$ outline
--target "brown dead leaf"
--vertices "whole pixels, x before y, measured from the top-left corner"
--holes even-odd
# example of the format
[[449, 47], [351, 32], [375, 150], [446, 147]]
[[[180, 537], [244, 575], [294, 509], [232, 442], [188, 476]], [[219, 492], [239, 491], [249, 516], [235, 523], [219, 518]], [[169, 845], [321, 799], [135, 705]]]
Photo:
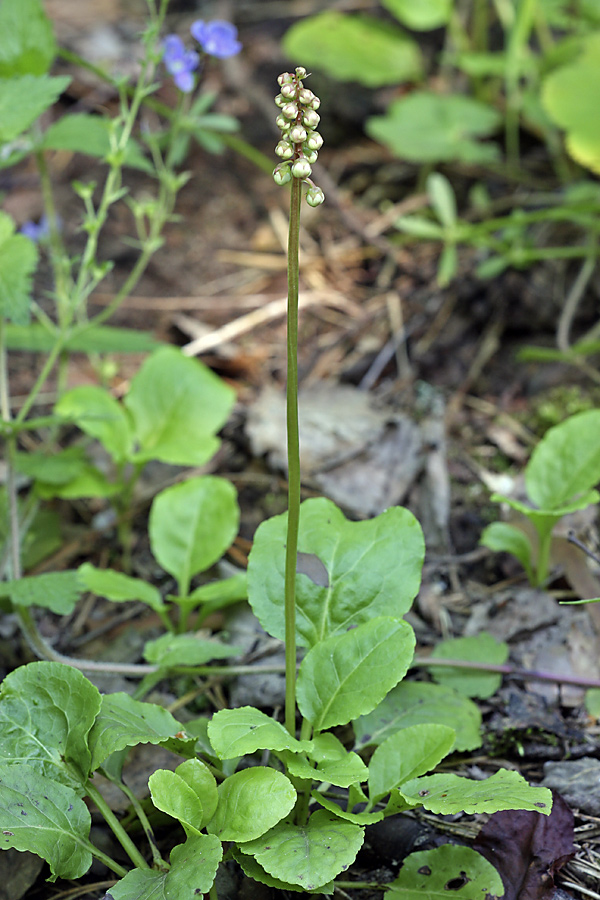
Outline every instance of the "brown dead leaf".
[[501, 876], [505, 889], [504, 900], [552, 900], [555, 895], [554, 874], [574, 856], [575, 850], [573, 843], [574, 829], [573, 812], [559, 794], [553, 791], [553, 805], [551, 814], [546, 816], [536, 812], [520, 810], [498, 812], [492, 815], [475, 840], [473, 847], [495, 866]]

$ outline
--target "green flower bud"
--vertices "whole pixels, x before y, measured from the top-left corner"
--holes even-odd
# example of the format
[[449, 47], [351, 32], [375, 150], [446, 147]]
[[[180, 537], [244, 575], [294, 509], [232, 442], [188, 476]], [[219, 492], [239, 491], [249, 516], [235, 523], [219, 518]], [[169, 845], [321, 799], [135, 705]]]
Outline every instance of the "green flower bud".
[[317, 127], [320, 121], [320, 117], [318, 113], [311, 108], [303, 111], [302, 117], [302, 121], [305, 126], [313, 129]]
[[296, 76], [298, 79], [302, 79], [307, 77], [307, 72], [305, 68], [303, 67], [296, 67], [295, 72]]
[[282, 132], [287, 132], [292, 126], [291, 120], [286, 119], [283, 115], [279, 114], [276, 119], [276, 123]]
[[280, 186], [284, 185], [290, 181], [292, 176], [289, 163], [283, 163], [276, 167], [273, 172], [273, 176], [275, 183]]
[[317, 160], [318, 156], [318, 152], [315, 150], [306, 149], [304, 146], [303, 151], [303, 156], [312, 166]]
[[283, 73], [279, 75], [277, 80], [279, 85], [282, 86], [285, 84], [289, 84], [293, 82], [294, 76], [290, 73]]
[[302, 143], [307, 140], [307, 133], [305, 129], [302, 125], [296, 124], [290, 129], [288, 137], [291, 142], [296, 143]]
[[294, 99], [296, 92], [296, 85], [289, 83], [291, 84], [284, 84], [281, 88], [281, 95], [288, 100]]
[[298, 115], [299, 110], [296, 103], [292, 102], [285, 105], [281, 107], [282, 114], [288, 119], [295, 119]]
[[314, 96], [309, 105], [311, 109], [317, 111], [320, 106], [321, 101], [320, 100], [317, 96]]
[[306, 196], [307, 203], [312, 207], [316, 207], [322, 204], [325, 200], [325, 196], [322, 190], [318, 187], [313, 185], [314, 186], [309, 186]]
[[276, 155], [283, 159], [291, 159], [294, 154], [293, 148], [289, 142], [285, 140], [281, 140], [277, 145], [275, 149]]
[[277, 106], [281, 108], [282, 107], [287, 103], [287, 100], [281, 95], [283, 94], [278, 94], [275, 98], [274, 102]]
[[298, 98], [299, 102], [306, 106], [310, 106], [312, 102], [316, 97], [314, 93], [310, 90], [306, 88], [302, 88], [298, 93]]
[[312, 171], [310, 164], [305, 158], [301, 158], [294, 161], [291, 167], [292, 175], [297, 178], [303, 179], [309, 177]]
[[308, 136], [306, 140], [306, 147], [310, 150], [314, 150], [318, 151], [322, 147], [323, 143], [323, 139], [321, 135], [317, 132], [311, 132]]

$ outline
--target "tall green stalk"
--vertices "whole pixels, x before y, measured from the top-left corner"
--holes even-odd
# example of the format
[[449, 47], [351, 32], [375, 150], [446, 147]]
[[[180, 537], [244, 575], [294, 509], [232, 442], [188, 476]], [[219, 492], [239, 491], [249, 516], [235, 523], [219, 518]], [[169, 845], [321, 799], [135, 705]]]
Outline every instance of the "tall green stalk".
[[302, 182], [307, 185], [307, 202], [313, 207], [321, 204], [325, 195], [310, 179], [311, 167], [322, 144], [322, 138], [315, 130], [320, 118], [316, 111], [321, 103], [314, 94], [302, 85], [307, 71], [299, 66], [294, 73], [283, 73], [278, 79], [281, 90], [275, 101], [281, 112], [276, 120], [283, 137], [274, 151], [283, 160], [272, 173], [277, 184], [291, 183], [291, 196], [288, 244], [287, 362], [287, 448], [288, 470], [288, 514], [285, 559], [284, 597], [285, 619], [285, 664], [286, 682], [285, 705], [285, 725], [290, 734], [295, 735], [296, 727], [296, 574], [300, 510], [300, 460], [298, 406], [298, 366], [297, 361], [298, 339], [299, 251], [299, 236], [302, 190]]

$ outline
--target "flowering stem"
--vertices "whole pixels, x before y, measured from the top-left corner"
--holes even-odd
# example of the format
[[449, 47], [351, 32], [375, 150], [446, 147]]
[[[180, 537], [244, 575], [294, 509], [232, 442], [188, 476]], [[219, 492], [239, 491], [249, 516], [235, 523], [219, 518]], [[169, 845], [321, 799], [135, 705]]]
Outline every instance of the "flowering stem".
[[296, 665], [295, 602], [297, 556], [300, 504], [300, 471], [298, 405], [298, 366], [297, 362], [298, 332], [299, 252], [299, 232], [301, 197], [301, 181], [297, 178], [292, 178], [288, 247], [288, 296], [287, 319], [287, 445], [288, 467], [288, 511], [285, 566], [285, 642], [286, 674], [285, 725], [290, 734], [295, 735], [296, 704], [295, 699]]

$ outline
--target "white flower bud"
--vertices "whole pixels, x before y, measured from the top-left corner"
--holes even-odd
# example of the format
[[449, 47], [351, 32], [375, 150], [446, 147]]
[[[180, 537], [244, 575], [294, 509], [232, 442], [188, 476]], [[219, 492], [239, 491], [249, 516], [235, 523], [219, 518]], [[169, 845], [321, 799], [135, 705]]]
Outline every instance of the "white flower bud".
[[303, 111], [302, 117], [302, 121], [305, 126], [313, 129], [317, 127], [320, 121], [320, 117], [318, 113], [312, 109], [307, 109]]
[[288, 141], [282, 139], [277, 145], [275, 149], [276, 155], [283, 159], [290, 159], [294, 156], [294, 151], [292, 147]]
[[283, 115], [279, 114], [276, 119], [276, 123], [282, 132], [287, 132], [292, 126], [291, 121], [286, 119]]
[[288, 119], [295, 119], [297, 116], [299, 111], [298, 107], [296, 103], [288, 103], [281, 107], [282, 114]]
[[315, 94], [310, 90], [306, 88], [302, 88], [298, 93], [298, 98], [299, 102], [306, 106], [310, 106], [312, 102], [315, 98]]
[[296, 124], [290, 129], [288, 137], [291, 142], [296, 143], [303, 143], [307, 138], [307, 133], [305, 129], [302, 125]]
[[308, 189], [306, 196], [307, 203], [312, 207], [315, 207], [322, 204], [325, 200], [325, 196], [322, 190], [319, 187], [313, 186]]
[[318, 152], [315, 150], [306, 149], [306, 145], [303, 148], [303, 155], [306, 160], [312, 165], [317, 161], [318, 156]]
[[307, 72], [305, 68], [303, 67], [296, 67], [295, 72], [297, 78], [302, 79], [306, 77], [307, 77]]
[[323, 139], [321, 135], [317, 132], [311, 132], [308, 136], [306, 140], [306, 147], [310, 150], [314, 150], [318, 151], [322, 147], [323, 143]]
[[303, 179], [309, 177], [312, 171], [311, 167], [307, 160], [303, 158], [295, 160], [291, 167], [292, 175], [297, 178]]
[[293, 82], [294, 77], [292, 73], [283, 73], [279, 75], [277, 80], [279, 85], [282, 86], [285, 84], [289, 84]]
[[289, 163], [283, 163], [276, 167], [273, 172], [273, 176], [275, 183], [281, 186], [291, 181], [291, 174], [290, 167]]
[[315, 110], [316, 111], [320, 106], [321, 101], [320, 100], [316, 95], [312, 100], [309, 105], [311, 109]]
[[296, 92], [296, 86], [293, 84], [284, 84], [281, 88], [281, 95], [288, 100], [294, 99]]
[[275, 98], [274, 102], [277, 106], [281, 108], [282, 107], [287, 103], [286, 99], [281, 95], [283, 94], [278, 94]]

